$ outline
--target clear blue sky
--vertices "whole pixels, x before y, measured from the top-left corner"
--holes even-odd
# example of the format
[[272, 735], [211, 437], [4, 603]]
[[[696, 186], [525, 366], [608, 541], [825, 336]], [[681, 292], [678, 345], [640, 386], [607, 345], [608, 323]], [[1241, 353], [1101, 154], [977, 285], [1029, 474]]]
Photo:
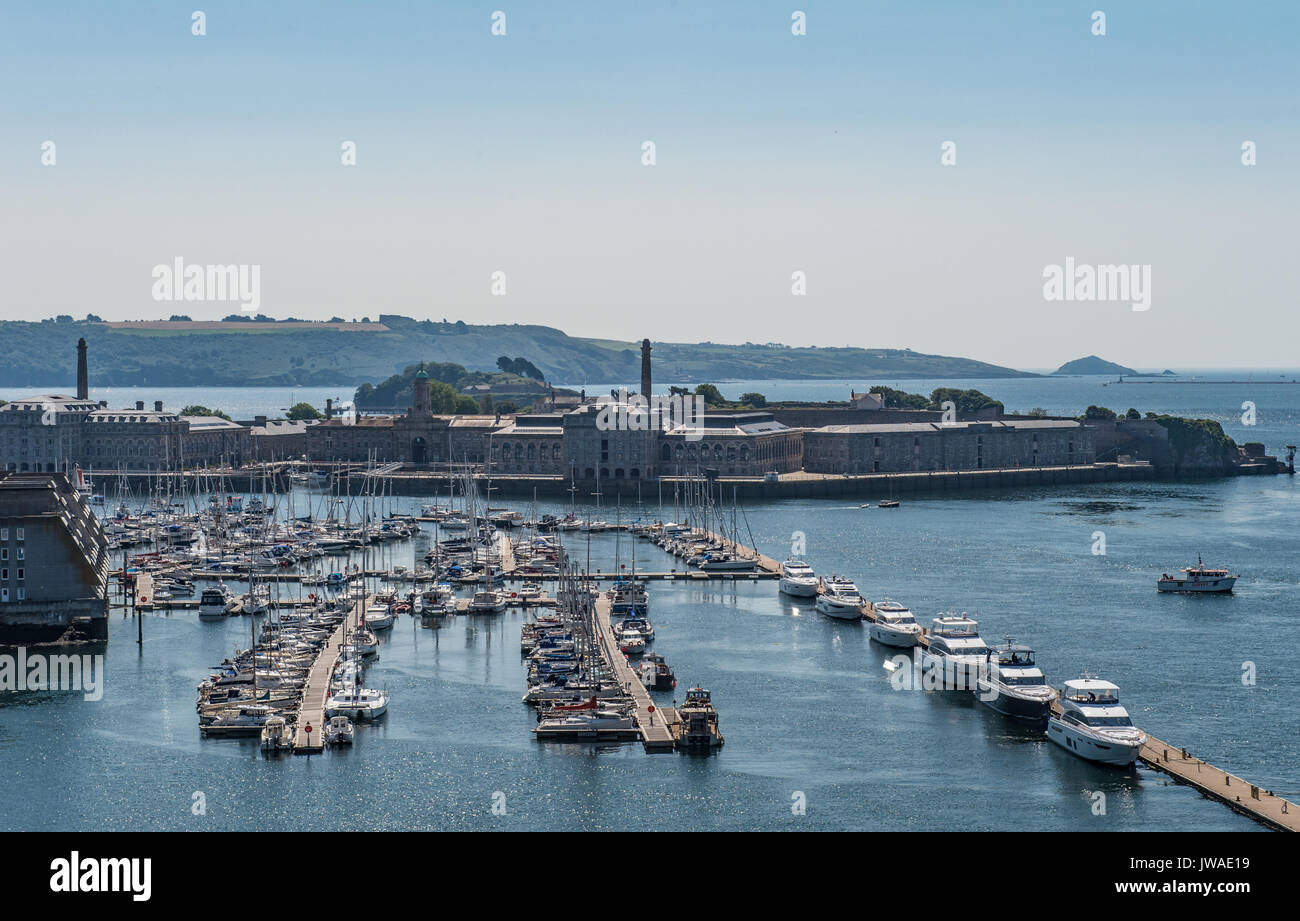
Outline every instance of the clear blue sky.
[[[0, 242], [6, 254], [0, 316], [222, 317], [232, 304], [158, 304], [150, 298], [152, 266], [180, 257], [191, 263], [259, 263], [263, 310], [275, 316], [349, 317], [389, 312], [481, 322], [542, 322], [596, 337], [904, 347], [1036, 368], [1094, 352], [1132, 366], [1295, 366], [1297, 261], [1293, 253], [1299, 171], [1300, 3], [1024, 2], [739, 2], [191, 3], [6, 3], [0, 9]], [[1151, 264], [1152, 310], [1139, 314], [1125, 304], [1043, 301], [1042, 268], [1070, 256], [1081, 262]], [[957, 142], [957, 166], [939, 166], [940, 144]], [[339, 165], [342, 141], [357, 143], [358, 166]], [[792, 271], [808, 273], [808, 296], [790, 295]], [[807, 12], [808, 35], [790, 35], [793, 9]], [[57, 167], [40, 166], [43, 141], [57, 142]], [[207, 13], [207, 36], [190, 35], [191, 11]], [[1242, 141], [1258, 144], [1258, 166], [1241, 166]], [[1107, 36], [1090, 34], [1092, 10], [1107, 12]], [[506, 272], [508, 295], [490, 295], [491, 272]], [[656, 142], [658, 165], [640, 165], [642, 141]], [[508, 35], [490, 35], [490, 15], [504, 10]]]

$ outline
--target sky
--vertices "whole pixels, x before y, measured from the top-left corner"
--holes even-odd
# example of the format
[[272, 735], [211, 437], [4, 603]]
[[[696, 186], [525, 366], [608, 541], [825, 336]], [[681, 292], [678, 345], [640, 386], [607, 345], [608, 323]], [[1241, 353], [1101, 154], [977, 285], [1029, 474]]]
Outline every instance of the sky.
[[[0, 317], [218, 318], [239, 310], [237, 303], [156, 301], [153, 268], [163, 263], [260, 265], [260, 310], [275, 317], [350, 318], [390, 313], [480, 323], [540, 323], [594, 338], [904, 348], [1039, 369], [1092, 353], [1137, 368], [1295, 368], [1300, 322], [1293, 307], [1300, 266], [1292, 247], [1300, 197], [1300, 3], [1288, 2], [782, 2], [517, 2], [13, 2], [0, 9]], [[1075, 266], [1150, 266], [1149, 310], [1125, 300], [1047, 300], [1043, 272], [1070, 259]], [[793, 11], [805, 13], [806, 35], [792, 35]], [[204, 11], [206, 35], [192, 35], [194, 10]], [[355, 143], [356, 165], [342, 165], [342, 144]], [[494, 11], [505, 13], [505, 35], [492, 35]], [[1255, 144], [1255, 166], [1242, 164], [1244, 142]], [[1105, 35], [1094, 35], [1094, 10], [1105, 12]], [[955, 164], [941, 163], [945, 142], [955, 144]], [[655, 165], [643, 164], [644, 142], [654, 142]], [[56, 162], [41, 163], [51, 140]]]

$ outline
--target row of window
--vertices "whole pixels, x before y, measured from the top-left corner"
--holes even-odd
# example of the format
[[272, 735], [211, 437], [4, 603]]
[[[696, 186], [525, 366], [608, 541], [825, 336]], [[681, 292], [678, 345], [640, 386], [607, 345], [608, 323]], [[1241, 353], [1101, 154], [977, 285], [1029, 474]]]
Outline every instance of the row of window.
[[[25, 528], [21, 527], [16, 527], [14, 533], [15, 540], [20, 542], [25, 540]], [[10, 529], [6, 527], [0, 529], [0, 542], [7, 542], [10, 537]]]
[[[4, 568], [0, 568], [0, 581], [9, 581], [10, 575], [10, 569], [6, 567]], [[22, 581], [25, 579], [25, 568], [16, 568], [16, 581]]]
[[[25, 549], [22, 547], [17, 547], [15, 551], [15, 559], [20, 560], [20, 561], [25, 559]], [[0, 560], [9, 560], [9, 549], [7, 546], [0, 548]]]
[[[0, 603], [8, 603], [10, 600], [10, 590], [6, 587], [0, 587]], [[25, 589], [20, 587], [15, 590], [15, 601], [21, 601], [25, 600]]]

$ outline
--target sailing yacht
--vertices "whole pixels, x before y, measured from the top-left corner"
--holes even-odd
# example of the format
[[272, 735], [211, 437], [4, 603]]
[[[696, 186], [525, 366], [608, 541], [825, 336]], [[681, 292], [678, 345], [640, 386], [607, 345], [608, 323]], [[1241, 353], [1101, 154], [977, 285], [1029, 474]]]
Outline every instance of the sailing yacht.
[[357, 686], [352, 689], [331, 695], [326, 702], [326, 715], [332, 718], [336, 716], [344, 716], [354, 720], [372, 721], [380, 717], [386, 712], [389, 702], [389, 697], [385, 691]]

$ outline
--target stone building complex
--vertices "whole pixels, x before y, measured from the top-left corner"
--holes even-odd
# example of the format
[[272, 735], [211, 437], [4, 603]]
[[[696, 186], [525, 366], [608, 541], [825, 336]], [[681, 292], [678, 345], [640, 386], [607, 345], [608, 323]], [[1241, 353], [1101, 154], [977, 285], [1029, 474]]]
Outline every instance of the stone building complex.
[[[579, 481], [652, 481], [660, 477], [714, 472], [720, 476], [759, 476], [799, 472], [836, 475], [989, 469], [1092, 464], [1096, 459], [1095, 430], [1074, 420], [1009, 417], [943, 424], [931, 413], [888, 410], [856, 393], [854, 406], [834, 412], [836, 424], [802, 425], [820, 415], [811, 411], [795, 418], [777, 411], [709, 411], [687, 424], [684, 415], [661, 425], [635, 400], [587, 399], [570, 409], [509, 415], [434, 415], [430, 380], [421, 368], [414, 381], [412, 404], [403, 415], [338, 416], [328, 406], [323, 422], [270, 422], [263, 416], [246, 426], [215, 417], [186, 417], [164, 409], [161, 402], [119, 410], [89, 399], [84, 339], [78, 350], [78, 395], [37, 395], [0, 406], [0, 471], [53, 472], [76, 464], [95, 471], [150, 471], [305, 459], [312, 462], [395, 463], [417, 469], [439, 469], [451, 464], [482, 465], [495, 475], [557, 477]], [[642, 343], [642, 392], [652, 393], [649, 340]]]

